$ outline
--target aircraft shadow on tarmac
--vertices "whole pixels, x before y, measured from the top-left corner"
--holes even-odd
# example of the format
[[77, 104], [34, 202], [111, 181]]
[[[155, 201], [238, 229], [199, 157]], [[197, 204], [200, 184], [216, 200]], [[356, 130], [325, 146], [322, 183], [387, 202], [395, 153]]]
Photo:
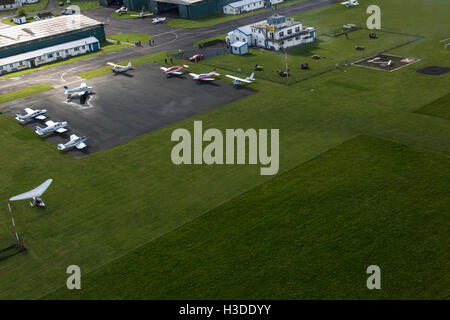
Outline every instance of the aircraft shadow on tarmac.
[[132, 78], [134, 77], [134, 75], [124, 72], [120, 72], [122, 73], [114, 73], [114, 76], [122, 76]]

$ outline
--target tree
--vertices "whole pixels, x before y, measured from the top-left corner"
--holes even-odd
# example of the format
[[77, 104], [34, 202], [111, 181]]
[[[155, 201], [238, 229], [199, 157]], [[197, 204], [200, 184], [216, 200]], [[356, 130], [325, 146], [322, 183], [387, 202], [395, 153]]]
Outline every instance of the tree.
[[20, 16], [26, 16], [27, 14], [25, 8], [21, 7], [17, 9], [16, 14]]

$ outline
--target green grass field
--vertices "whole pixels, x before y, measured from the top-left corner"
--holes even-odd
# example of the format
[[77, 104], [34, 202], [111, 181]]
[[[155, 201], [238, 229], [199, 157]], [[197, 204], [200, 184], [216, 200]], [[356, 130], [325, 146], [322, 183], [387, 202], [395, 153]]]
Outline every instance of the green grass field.
[[[123, 13], [119, 13], [113, 12], [111, 15], [111, 17], [115, 18], [124, 19], [140, 19], [140, 17], [134, 15], [139, 15], [141, 11], [130, 11]], [[143, 19], [151, 18], [151, 16], [147, 17]], [[146, 13], [148, 13], [147, 11]]]
[[48, 0], [40, 0], [38, 3], [26, 4], [23, 5], [23, 9], [24, 8], [26, 12], [32, 12], [44, 10], [47, 6], [48, 2]]
[[[252, 74], [254, 65], [262, 65], [264, 70], [256, 73], [256, 77], [278, 82], [284, 82], [287, 80], [279, 77], [277, 70], [286, 71], [286, 62], [290, 72], [290, 83], [300, 81], [328, 70], [335, 68], [337, 64], [342, 67], [346, 61], [349, 63], [359, 60], [363, 58], [363, 54], [353, 48], [357, 45], [361, 45], [365, 47], [365, 51], [364, 56], [367, 57], [403, 44], [407, 44], [411, 41], [421, 39], [417, 36], [400, 34], [385, 32], [378, 32], [379, 39], [375, 40], [371, 40], [368, 36], [371, 31], [363, 29], [350, 33], [348, 40], [345, 36], [335, 37], [320, 35], [315, 42], [294, 48], [288, 50], [286, 55], [280, 52], [276, 52], [258, 49], [251, 49], [247, 55], [240, 56], [229, 53], [204, 60], [200, 63], [206, 64], [246, 75]], [[301, 63], [308, 63], [310, 70], [301, 70]], [[312, 55], [318, 55], [322, 58], [318, 60], [312, 59]]]
[[39, 84], [41, 85], [37, 85], [29, 87], [28, 88], [6, 93], [0, 95], [0, 104], [3, 103], [23, 98], [39, 93], [53, 89], [54, 88], [46, 84]]
[[152, 36], [144, 33], [119, 33], [121, 34], [108, 35], [107, 38], [116, 41], [118, 41], [126, 43], [134, 44], [135, 41], [140, 41], [144, 44], [149, 42], [148, 41], [152, 39]]
[[[71, 5], [75, 5], [79, 7], [81, 12], [99, 8], [103, 7], [100, 5], [98, 0], [72, 0], [71, 3]], [[65, 6], [62, 8], [66, 7], [68, 6]]]
[[422, 107], [416, 111], [416, 112], [433, 116], [445, 118], [450, 120], [450, 93], [449, 93], [444, 96]]
[[[18, 232], [25, 238], [29, 251], [0, 262], [0, 299], [72, 298], [349, 298], [442, 299], [447, 296], [450, 283], [448, 264], [448, 193], [450, 142], [450, 121], [445, 118], [415, 112], [449, 94], [449, 75], [428, 78], [413, 71], [427, 65], [448, 65], [448, 53], [440, 43], [450, 4], [443, 0], [374, 0], [383, 10], [383, 29], [411, 34], [423, 34], [425, 39], [388, 51], [392, 54], [421, 58], [420, 62], [391, 73], [356, 67], [340, 68], [289, 86], [259, 79], [251, 86], [259, 93], [209, 112], [160, 129], [110, 149], [79, 159], [58, 152], [53, 144], [41, 138], [6, 115], [0, 115], [0, 143], [2, 147], [0, 193], [4, 199], [51, 178], [55, 181], [44, 197], [47, 207], [37, 211], [25, 202], [13, 203]], [[276, 128], [280, 130], [280, 170], [276, 177], [259, 176], [259, 165], [229, 166], [175, 165], [170, 161], [172, 131], [178, 128], [192, 129], [193, 120], [202, 120], [204, 128]], [[320, 28], [352, 22], [362, 25], [368, 1], [360, 0], [362, 7], [349, 10], [338, 4], [304, 14], [305, 24]], [[15, 242], [7, 209], [0, 206], [0, 249]], [[82, 291], [73, 293], [65, 289], [67, 265], [80, 265], [82, 273]], [[370, 291], [365, 288], [366, 266], [376, 264], [382, 268], [382, 291]], [[149, 56], [140, 58], [140, 63], [157, 62], [160, 57]], [[193, 71], [210, 67], [199, 63], [191, 65]]]
[[[359, 136], [308, 162], [221, 205], [182, 227], [151, 242], [88, 275], [81, 291], [72, 291], [62, 288], [46, 297], [52, 299], [156, 299], [163, 297], [170, 299], [303, 299], [445, 298], [450, 280], [447, 265], [450, 255], [443, 244], [448, 242], [448, 222], [447, 209], [450, 203], [445, 185], [450, 178], [450, 158], [367, 136]], [[372, 264], [379, 264], [385, 276], [381, 292], [367, 290], [365, 269]], [[436, 281], [436, 275], [447, 274], [443, 281]]]

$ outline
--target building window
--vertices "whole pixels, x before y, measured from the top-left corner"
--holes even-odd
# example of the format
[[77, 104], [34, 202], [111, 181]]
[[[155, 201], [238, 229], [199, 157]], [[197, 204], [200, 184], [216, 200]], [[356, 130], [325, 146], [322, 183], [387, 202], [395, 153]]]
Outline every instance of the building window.
[[296, 27], [295, 30], [295, 32], [300, 32], [300, 27]]
[[280, 32], [279, 35], [281, 37], [285, 36], [284, 35], [284, 32]]
[[47, 54], [48, 58], [53, 58], [53, 54], [48, 54], [48, 56]]
[[295, 39], [295, 40], [299, 40], [301, 38], [297, 36]]
[[292, 34], [292, 29], [288, 29], [287, 32], [288, 36], [290, 34]]

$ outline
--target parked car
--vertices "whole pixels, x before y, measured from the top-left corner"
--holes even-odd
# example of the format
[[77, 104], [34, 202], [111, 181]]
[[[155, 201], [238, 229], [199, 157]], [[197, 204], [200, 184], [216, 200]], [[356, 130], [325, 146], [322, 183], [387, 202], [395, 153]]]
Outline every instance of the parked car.
[[193, 56], [188, 59], [192, 62], [195, 62], [201, 60], [205, 59], [204, 58], [204, 55], [202, 54], [197, 54]]

